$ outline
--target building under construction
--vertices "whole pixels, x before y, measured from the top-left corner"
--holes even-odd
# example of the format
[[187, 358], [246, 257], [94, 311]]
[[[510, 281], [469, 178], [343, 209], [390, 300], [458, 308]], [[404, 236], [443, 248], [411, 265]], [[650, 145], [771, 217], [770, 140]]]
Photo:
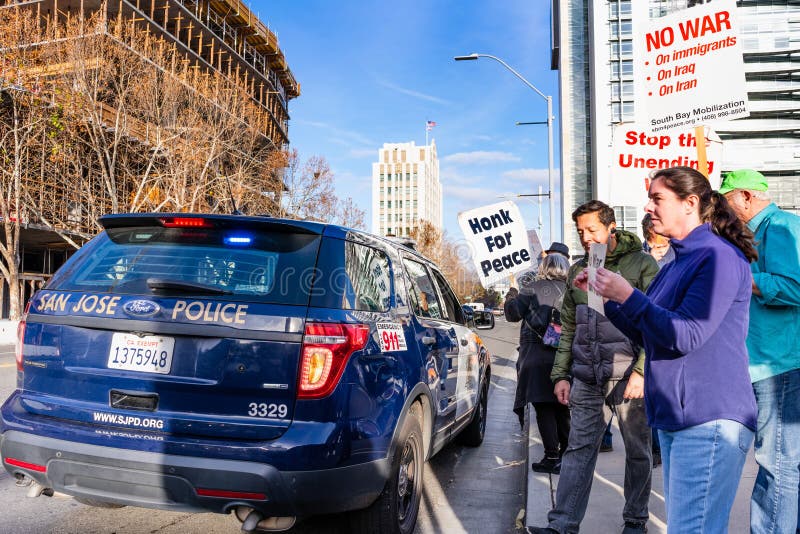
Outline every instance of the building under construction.
[[[274, 32], [262, 22], [239, 0], [37, 0], [5, 3], [1, 10], [24, 10], [49, 29], [46, 38], [35, 45], [44, 50], [76, 35], [59, 35], [73, 20], [94, 21], [86, 24], [85, 35], [96, 39], [99, 31], [120, 46], [138, 50], [143, 61], [167, 75], [176, 72], [175, 63], [196, 73], [195, 80], [212, 77], [236, 87], [250, 107], [237, 109], [237, 119], [258, 131], [258, 138], [242, 161], [247, 161], [251, 173], [257, 174], [258, 160], [266, 158], [265, 154], [279, 153], [288, 147], [288, 101], [300, 95], [300, 88], [287, 63]], [[124, 116], [125, 134], [130, 141], [118, 159], [127, 163], [129, 175], [149, 173], [147, 185], [127, 177], [112, 189], [107, 188], [108, 176], [102, 157], [76, 170], [76, 158], [64, 142], [63, 161], [78, 180], [61, 178], [68, 175], [49, 162], [41, 167], [36, 176], [25, 181], [28, 202], [6, 208], [5, 225], [12, 221], [20, 223], [17, 279], [4, 280], [0, 308], [4, 319], [9, 316], [11, 298], [23, 302], [60, 266], [77, 247], [97, 232], [96, 217], [112, 211], [150, 210], [169, 211], [218, 211], [222, 196], [232, 199], [235, 189], [252, 191], [255, 199], [279, 205], [283, 182], [279, 176], [270, 182], [248, 182], [246, 177], [232, 186], [228, 177], [223, 184], [218, 178], [202, 197], [184, 205], [168, 201], [158, 173], [160, 155], [183, 151], [181, 136], [172, 131], [169, 143], [165, 139], [164, 128], [146, 114], [131, 113]], [[64, 91], [55, 88], [58, 78], [87, 66], [65, 61], [38, 60], [38, 64], [26, 67], [26, 83], [20, 82], [6, 70], [9, 45], [2, 49], [4, 63], [0, 78], [0, 95], [17, 96], [22, 90], [63, 110]], [[92, 106], [101, 112], [90, 121], [95, 127], [99, 121], [109, 136], [119, 132], [120, 115], [113, 98], [97, 100]], [[170, 53], [148, 57], [147, 48], [135, 48], [119, 32], [123, 25], [145, 42], [154, 43]], [[214, 158], [215, 175], [232, 175], [245, 165], [240, 162], [231, 162], [223, 156]], [[58, 160], [57, 149], [47, 159]], [[150, 200], [133, 204], [131, 198]], [[89, 68], [98, 68], [89, 60]], [[10, 292], [10, 283], [18, 288]], [[4, 106], [0, 113], [9, 113]]]

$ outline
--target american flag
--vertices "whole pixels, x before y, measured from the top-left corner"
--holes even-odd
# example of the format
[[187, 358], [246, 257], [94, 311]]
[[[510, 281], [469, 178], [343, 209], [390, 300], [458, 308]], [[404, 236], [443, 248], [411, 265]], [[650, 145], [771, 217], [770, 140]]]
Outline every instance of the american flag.
[[427, 121], [426, 126], [426, 131], [430, 131], [431, 130], [437, 125], [436, 122], [432, 121]]

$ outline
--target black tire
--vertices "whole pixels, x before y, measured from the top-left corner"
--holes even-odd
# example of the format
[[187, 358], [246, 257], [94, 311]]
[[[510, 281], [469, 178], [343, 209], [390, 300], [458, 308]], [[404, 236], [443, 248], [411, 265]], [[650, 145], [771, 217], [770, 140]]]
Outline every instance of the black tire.
[[422, 437], [422, 416], [420, 403], [416, 402], [411, 405], [402, 427], [392, 463], [391, 475], [382, 492], [374, 503], [366, 509], [350, 513], [350, 524], [352, 533], [370, 534], [374, 533], [389, 534], [412, 534], [416, 524], [422, 490], [422, 481], [424, 462], [424, 451]]
[[77, 496], [73, 499], [78, 502], [85, 505], [94, 507], [112, 509], [122, 508], [126, 506], [125, 505], [102, 501], [90, 498], [78, 497]]
[[489, 382], [488, 377], [485, 377], [478, 401], [471, 421], [464, 429], [459, 436], [459, 442], [466, 446], [475, 447], [480, 446], [484, 440], [487, 417], [488, 393]]

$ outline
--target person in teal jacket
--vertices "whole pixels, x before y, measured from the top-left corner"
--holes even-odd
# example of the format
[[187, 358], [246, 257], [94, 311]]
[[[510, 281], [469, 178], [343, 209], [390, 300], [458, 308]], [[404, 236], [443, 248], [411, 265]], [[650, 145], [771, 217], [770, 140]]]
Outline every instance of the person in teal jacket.
[[737, 215], [754, 232], [759, 259], [751, 264], [753, 283], [747, 343], [750, 373], [758, 408], [757, 431], [755, 441], [755, 456], [759, 468], [751, 500], [751, 533], [798, 532], [798, 518], [800, 475], [800, 217], [782, 210], [769, 200], [767, 179], [760, 173], [748, 168], [727, 173], [718, 191], [725, 196]]

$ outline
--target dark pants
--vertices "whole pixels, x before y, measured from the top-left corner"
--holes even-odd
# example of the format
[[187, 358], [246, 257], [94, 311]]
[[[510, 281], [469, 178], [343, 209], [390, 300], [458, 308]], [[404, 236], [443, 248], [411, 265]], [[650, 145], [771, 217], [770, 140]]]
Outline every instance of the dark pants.
[[549, 527], [561, 533], [577, 533], [586, 512], [601, 440], [612, 413], [617, 416], [626, 452], [624, 487], [625, 504], [622, 514], [623, 520], [638, 523], [645, 523], [648, 519], [648, 503], [650, 494], [652, 462], [651, 451], [651, 431], [647, 424], [643, 399], [626, 400], [622, 399], [627, 380], [610, 380], [602, 385], [587, 384], [575, 379], [570, 392], [571, 424], [568, 447], [562, 458], [561, 473], [557, 488], [555, 508], [548, 513]]
[[556, 402], [538, 402], [533, 404], [535, 411], [537, 424], [544, 448], [546, 458], [558, 458], [567, 448], [570, 429], [570, 413], [568, 407]]

